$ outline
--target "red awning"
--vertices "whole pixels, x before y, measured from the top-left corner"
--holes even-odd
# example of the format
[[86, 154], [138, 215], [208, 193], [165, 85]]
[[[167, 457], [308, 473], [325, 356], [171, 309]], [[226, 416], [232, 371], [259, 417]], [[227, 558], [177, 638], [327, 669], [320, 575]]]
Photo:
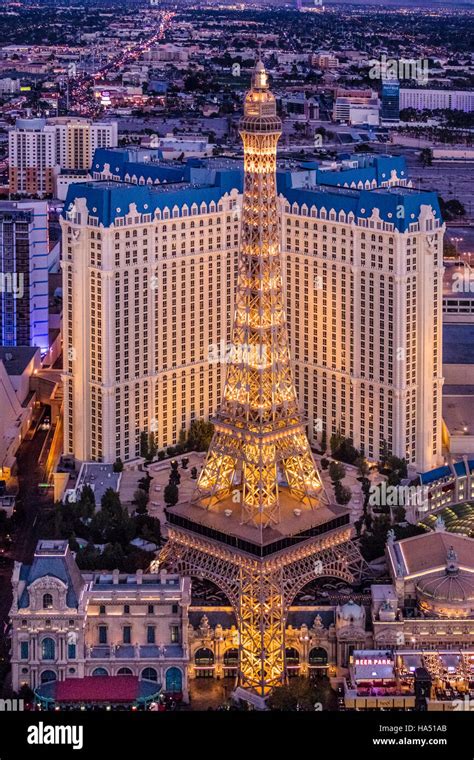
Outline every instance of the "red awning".
[[57, 682], [55, 702], [134, 702], [139, 695], [139, 676], [127, 675], [119, 675], [117, 676], [90, 676], [82, 678], [71, 678]]

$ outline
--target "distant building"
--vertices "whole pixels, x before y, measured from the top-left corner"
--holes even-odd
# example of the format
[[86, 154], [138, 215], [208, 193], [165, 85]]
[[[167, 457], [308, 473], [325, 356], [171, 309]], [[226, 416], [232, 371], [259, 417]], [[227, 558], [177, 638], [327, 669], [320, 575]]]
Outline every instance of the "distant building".
[[20, 79], [7, 76], [0, 79], [0, 95], [5, 95], [14, 94], [20, 92]]
[[9, 170], [10, 192], [19, 194], [45, 196], [54, 194], [56, 190], [55, 178], [61, 169], [74, 170], [89, 170], [96, 149], [102, 147], [113, 147], [117, 145], [117, 122], [104, 123], [73, 117], [58, 117], [49, 119], [19, 119], [9, 133]]
[[283, 115], [290, 119], [306, 122], [315, 121], [319, 119], [319, 104], [317, 99], [313, 98], [306, 98], [305, 93], [294, 93], [280, 97]]
[[190, 580], [164, 572], [157, 574], [144, 574], [140, 569], [134, 574], [102, 571], [94, 573], [81, 572], [66, 541], [43, 540], [38, 542], [31, 565], [16, 563], [12, 578], [13, 600], [10, 615], [12, 627], [12, 686], [16, 692], [24, 683], [35, 689], [46, 683], [95, 676], [139, 676], [142, 680], [154, 682], [172, 696], [187, 701], [188, 629], [188, 608], [190, 601]]
[[53, 194], [54, 190], [54, 176], [56, 164], [56, 138], [54, 129], [47, 126], [45, 119], [18, 119], [14, 128], [9, 131], [9, 183], [11, 193], [42, 196]]
[[[39, 349], [24, 346], [11, 348], [1, 346], [0, 351], [0, 428], [0, 479], [7, 481], [7, 491], [9, 478], [15, 473], [16, 453], [23, 439], [31, 424], [35, 399], [31, 381], [41, 365]], [[8, 504], [1, 501], [0, 509], [8, 508]]]
[[381, 116], [382, 122], [397, 123], [399, 122], [400, 105], [400, 86], [398, 82], [394, 81], [385, 81], [382, 83], [381, 104]]
[[311, 65], [315, 67], [319, 68], [323, 70], [333, 70], [338, 68], [339, 62], [336, 56], [331, 53], [327, 52], [321, 52], [311, 55]]
[[49, 348], [48, 321], [48, 272], [51, 267], [53, 254], [50, 250], [48, 232], [48, 214], [47, 203], [43, 201], [22, 201], [18, 202], [0, 201], [0, 254], [1, 258], [0, 305], [0, 341], [3, 346], [38, 346], [44, 354]]
[[376, 93], [371, 90], [360, 90], [346, 91], [338, 89], [336, 95], [333, 111], [333, 120], [346, 123], [353, 125], [361, 125], [366, 124], [375, 126], [379, 124], [380, 101]]
[[431, 110], [443, 109], [450, 110], [460, 110], [466, 112], [470, 112], [474, 111], [474, 92], [471, 90], [446, 90], [426, 89], [425, 87], [417, 89], [404, 88], [400, 89], [400, 109], [413, 108], [417, 110], [422, 110], [426, 109]]

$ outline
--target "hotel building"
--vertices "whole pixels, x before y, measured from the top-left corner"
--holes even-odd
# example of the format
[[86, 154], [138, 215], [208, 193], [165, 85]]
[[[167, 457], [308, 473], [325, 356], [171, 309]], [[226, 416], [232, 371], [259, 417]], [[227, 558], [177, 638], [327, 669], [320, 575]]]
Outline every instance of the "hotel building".
[[103, 123], [80, 118], [58, 117], [47, 119], [19, 119], [9, 133], [9, 181], [11, 193], [43, 196], [55, 193], [55, 178], [60, 169], [75, 170], [86, 170], [90, 167], [95, 150], [101, 147], [112, 147], [117, 145], [117, 122]]
[[44, 354], [49, 348], [48, 317], [48, 272], [54, 263], [55, 252], [50, 251], [48, 231], [48, 214], [47, 203], [43, 201], [29, 201], [13, 202], [5, 201], [0, 204], [0, 344], [4, 346], [38, 346]]
[[[181, 430], [188, 429], [192, 419], [211, 416], [221, 398], [232, 318], [240, 227], [242, 168], [238, 161], [216, 159], [194, 160], [175, 168], [155, 162], [130, 163], [122, 151], [103, 151], [93, 163], [95, 181], [69, 187], [63, 220], [65, 451], [81, 461], [131, 461], [139, 456], [140, 432], [154, 432], [159, 448], [175, 444]], [[414, 469], [425, 471], [441, 462], [441, 417], [442, 223], [436, 194], [409, 189], [403, 159], [377, 157], [360, 165], [321, 171], [310, 165], [280, 167], [277, 173], [290, 344], [298, 395], [309, 421], [307, 430], [314, 443], [338, 429], [371, 459], [378, 459], [384, 439], [395, 454], [406, 458]]]

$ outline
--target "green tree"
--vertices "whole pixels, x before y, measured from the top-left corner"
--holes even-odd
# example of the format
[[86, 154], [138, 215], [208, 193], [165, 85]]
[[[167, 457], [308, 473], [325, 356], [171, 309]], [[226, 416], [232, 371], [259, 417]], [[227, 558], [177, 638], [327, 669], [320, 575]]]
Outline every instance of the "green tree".
[[169, 483], [164, 490], [164, 500], [168, 507], [174, 506], [178, 502], [179, 496], [179, 491], [177, 486], [173, 483]]
[[342, 485], [338, 480], [335, 485], [335, 497], [338, 504], [343, 505], [347, 504], [351, 500], [352, 494], [351, 490], [347, 487]]
[[119, 495], [113, 488], [107, 488], [101, 499], [101, 509], [105, 512], [110, 514], [111, 516], [120, 514], [122, 507]]
[[354, 446], [351, 438], [343, 438], [339, 446], [335, 451], [333, 455], [336, 458], [341, 460], [349, 464], [353, 464], [359, 456], [359, 452], [357, 450]]
[[148, 457], [152, 462], [155, 457], [157, 453], [157, 446], [155, 437], [156, 436], [152, 433], [149, 434], [148, 445]]
[[124, 467], [122, 459], [118, 456], [113, 466], [113, 471], [117, 473], [119, 473], [123, 471]]
[[267, 704], [270, 709], [276, 711], [312, 711], [326, 709], [335, 709], [335, 694], [331, 688], [328, 679], [321, 679], [321, 682], [302, 677], [295, 677], [290, 680], [288, 684], [283, 684], [274, 688], [267, 700]]
[[21, 685], [21, 686], [18, 692], [18, 698], [24, 700], [26, 704], [34, 702], [34, 693], [32, 689], [25, 683]]
[[335, 432], [337, 433], [333, 433], [330, 438], [330, 448], [332, 456], [336, 456], [336, 451], [338, 450], [344, 439], [339, 429]]
[[136, 512], [139, 514], [144, 514], [147, 512], [148, 498], [148, 494], [140, 488], [135, 491], [134, 496], [134, 502], [136, 506]]
[[383, 556], [385, 549], [387, 534], [391, 526], [389, 515], [382, 514], [373, 518], [370, 525], [367, 530], [362, 536], [360, 542], [361, 551], [366, 560], [370, 561], [379, 557]]
[[211, 422], [207, 422], [201, 419], [202, 420], [194, 420], [191, 424], [188, 436], [188, 449], [191, 451], [204, 451], [208, 449], [211, 441], [214, 430], [214, 426]]
[[365, 478], [369, 474], [370, 470], [368, 463], [364, 456], [359, 456], [355, 463], [357, 467], [358, 472], [361, 478]]
[[78, 514], [83, 517], [92, 517], [95, 511], [96, 505], [94, 492], [90, 485], [86, 484], [82, 489], [80, 497], [78, 503]]
[[334, 484], [339, 481], [341, 481], [344, 477], [346, 472], [344, 467], [341, 463], [332, 461], [329, 466], [329, 474], [331, 479]]
[[381, 450], [380, 455], [380, 464], [384, 467], [385, 467], [391, 454], [391, 453], [388, 442], [384, 439], [382, 442]]
[[320, 443], [321, 449], [320, 448], [321, 452], [323, 455], [326, 451], [327, 447], [327, 432], [326, 428], [323, 428], [321, 438], [321, 445]]

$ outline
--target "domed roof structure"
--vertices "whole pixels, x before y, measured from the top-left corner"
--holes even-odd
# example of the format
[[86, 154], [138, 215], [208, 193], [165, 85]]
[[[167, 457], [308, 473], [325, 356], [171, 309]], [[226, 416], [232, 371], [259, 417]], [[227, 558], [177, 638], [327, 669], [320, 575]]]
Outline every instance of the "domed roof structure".
[[452, 546], [447, 555], [447, 564], [445, 569], [432, 574], [419, 580], [416, 585], [421, 608], [424, 608], [434, 613], [459, 616], [467, 615], [474, 606], [474, 574], [460, 570], [455, 551]]

